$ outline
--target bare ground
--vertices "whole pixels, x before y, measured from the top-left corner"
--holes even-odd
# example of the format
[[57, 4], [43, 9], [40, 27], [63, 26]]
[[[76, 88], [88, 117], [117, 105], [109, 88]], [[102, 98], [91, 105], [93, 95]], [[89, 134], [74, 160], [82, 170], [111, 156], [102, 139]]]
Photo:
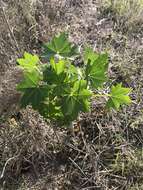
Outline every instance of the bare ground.
[[[78, 190], [113, 190], [117, 189], [126, 190], [139, 190], [143, 189], [143, 155], [142, 151], [143, 141], [143, 100], [142, 96], [143, 88], [143, 26], [142, 15], [132, 14], [125, 14], [120, 15], [117, 10], [110, 6], [105, 6], [104, 1], [82, 0], [24, 0], [4, 0], [0, 2], [0, 115], [0, 189], [19, 190]], [[125, 107], [118, 113], [114, 112], [106, 113], [102, 102], [93, 103], [92, 112], [87, 114], [82, 114], [77, 122], [75, 122], [75, 135], [69, 134], [66, 129], [57, 129], [55, 134], [49, 123], [47, 124], [39, 115], [29, 108], [25, 110], [20, 110], [17, 105], [19, 97], [15, 89], [16, 84], [21, 78], [20, 72], [16, 68], [16, 58], [21, 56], [25, 50], [34, 53], [41, 53], [41, 43], [47, 41], [56, 33], [64, 30], [69, 31], [71, 40], [75, 42], [82, 47], [86, 43], [91, 44], [95, 51], [99, 51], [108, 50], [110, 54], [110, 70], [112, 79], [116, 82], [122, 82], [125, 86], [129, 86], [133, 88], [132, 98], [134, 103], [129, 107]]]

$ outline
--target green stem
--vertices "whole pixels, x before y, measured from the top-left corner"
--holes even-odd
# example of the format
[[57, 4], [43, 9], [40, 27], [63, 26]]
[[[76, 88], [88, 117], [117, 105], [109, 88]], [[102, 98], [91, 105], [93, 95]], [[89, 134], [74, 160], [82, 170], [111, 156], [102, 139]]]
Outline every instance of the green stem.
[[93, 94], [94, 97], [111, 97], [111, 95], [109, 94]]

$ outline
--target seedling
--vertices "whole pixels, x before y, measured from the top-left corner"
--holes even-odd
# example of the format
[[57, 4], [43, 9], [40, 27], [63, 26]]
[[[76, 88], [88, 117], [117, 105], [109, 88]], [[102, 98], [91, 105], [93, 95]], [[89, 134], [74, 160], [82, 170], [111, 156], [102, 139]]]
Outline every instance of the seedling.
[[[52, 41], [43, 45], [44, 49], [43, 57], [47, 58], [47, 63], [42, 63], [37, 55], [33, 55], [26, 52], [24, 54], [24, 58], [16, 59], [19, 66], [23, 71], [23, 80], [18, 84], [17, 89], [21, 91], [22, 95], [20, 103], [22, 108], [24, 108], [28, 105], [31, 105], [33, 109], [37, 110], [44, 118], [49, 119], [53, 121], [59, 122], [63, 125], [69, 125], [73, 120], [77, 119], [80, 112], [89, 112], [91, 105], [91, 99], [97, 97], [104, 96], [107, 101], [106, 107], [118, 110], [123, 104], [130, 104], [131, 100], [129, 96], [131, 89], [122, 87], [122, 83], [111, 86], [111, 90], [108, 89], [109, 93], [103, 93], [107, 90], [104, 88], [109, 79], [107, 74], [108, 70], [108, 53], [95, 53], [90, 47], [86, 47], [82, 56], [77, 47], [68, 41], [68, 37], [66, 33], [61, 33], [61, 34], [53, 38]], [[78, 67], [74, 65], [74, 60], [77, 56], [81, 57], [84, 63], [82, 67]]]

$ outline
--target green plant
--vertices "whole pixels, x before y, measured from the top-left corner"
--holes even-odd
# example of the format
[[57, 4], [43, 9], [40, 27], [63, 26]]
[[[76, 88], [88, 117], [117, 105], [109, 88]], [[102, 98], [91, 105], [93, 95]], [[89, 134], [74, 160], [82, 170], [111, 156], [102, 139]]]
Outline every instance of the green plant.
[[108, 70], [108, 54], [106, 53], [99, 54], [94, 52], [91, 48], [87, 47], [84, 50], [82, 58], [84, 63], [84, 67], [78, 67], [73, 64], [75, 57], [80, 55], [77, 47], [69, 42], [67, 34], [61, 32], [61, 34], [53, 38], [51, 42], [44, 44], [44, 56], [47, 60], [46, 64], [41, 63], [39, 57], [36, 55], [32, 55], [28, 53], [24, 53], [24, 58], [18, 59], [17, 60], [19, 67], [23, 69], [23, 73], [24, 77], [22, 81], [18, 84], [17, 89], [22, 92], [21, 102], [21, 107], [26, 107], [27, 105], [31, 105], [33, 109], [37, 110], [45, 118], [61, 122], [63, 124], [70, 124], [71, 121], [75, 120], [80, 112], [88, 112], [90, 109], [91, 99], [98, 97], [105, 97], [107, 100], [107, 107], [110, 108], [119, 109], [120, 106], [124, 104], [129, 104], [131, 100], [128, 95], [132, 89], [122, 87], [122, 83], [111, 87], [111, 91], [108, 92], [110, 94], [104, 93], [104, 85], [108, 80], [107, 72]]

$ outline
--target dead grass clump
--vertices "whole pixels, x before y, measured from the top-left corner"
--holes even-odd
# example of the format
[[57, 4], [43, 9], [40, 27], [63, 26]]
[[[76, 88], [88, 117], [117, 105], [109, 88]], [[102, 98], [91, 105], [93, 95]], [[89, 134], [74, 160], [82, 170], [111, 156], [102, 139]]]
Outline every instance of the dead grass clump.
[[19, 108], [18, 104], [20, 96], [19, 92], [17, 92], [16, 87], [17, 83], [22, 79], [22, 73], [20, 69], [13, 67], [13, 68], [8, 70], [7, 72], [0, 76], [0, 109], [0, 115], [3, 116], [9, 116], [13, 114], [14, 114], [14, 112], [18, 111]]
[[[141, 179], [142, 157], [142, 153], [138, 146], [134, 147], [132, 140], [136, 138], [133, 134], [132, 130], [128, 131], [124, 131], [126, 123], [126, 119], [124, 114], [122, 114], [122, 122], [118, 121], [117, 120], [118, 115], [114, 113], [107, 114], [101, 106], [97, 106], [95, 110], [93, 108], [91, 113], [82, 115], [77, 123], [75, 123], [74, 131], [74, 135], [66, 134], [66, 130], [57, 129], [57, 137], [50, 126], [48, 126], [36, 112], [34, 112], [30, 109], [23, 111], [19, 116], [11, 118], [3, 124], [1, 122], [0, 139], [0, 165], [1, 171], [0, 175], [3, 189], [40, 189], [57, 188], [58, 190], [69, 189], [108, 189], [113, 190], [118, 187], [127, 189], [137, 183], [139, 184]], [[128, 135], [128, 140], [127, 142], [126, 132]], [[130, 143], [130, 136], [133, 136]]]
[[105, 14], [106, 13], [110, 14], [110, 16], [113, 15], [113, 19], [115, 19], [115, 22], [116, 26], [115, 26], [118, 31], [122, 31], [121, 30], [125, 33], [130, 32], [135, 32], [140, 31], [141, 26], [142, 28], [143, 20], [143, 1], [141, 0], [119, 0], [121, 1], [115, 0], [103, 0], [102, 2], [103, 4]]
[[[12, 189], [19, 188], [16, 186], [21, 178], [23, 174], [29, 172], [32, 177], [33, 181], [39, 177], [39, 172], [46, 170], [46, 166], [50, 161], [52, 162], [48, 165], [49, 169], [54, 161], [55, 154], [59, 151], [59, 145], [52, 129], [40, 118], [38, 114], [28, 109], [22, 113], [21, 117], [22, 117], [19, 121], [14, 117], [10, 119], [3, 124], [1, 121], [0, 140], [0, 178], [3, 189], [8, 188]], [[52, 153], [54, 149], [54, 153]]]

